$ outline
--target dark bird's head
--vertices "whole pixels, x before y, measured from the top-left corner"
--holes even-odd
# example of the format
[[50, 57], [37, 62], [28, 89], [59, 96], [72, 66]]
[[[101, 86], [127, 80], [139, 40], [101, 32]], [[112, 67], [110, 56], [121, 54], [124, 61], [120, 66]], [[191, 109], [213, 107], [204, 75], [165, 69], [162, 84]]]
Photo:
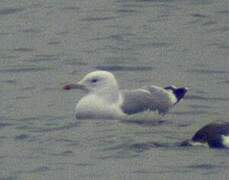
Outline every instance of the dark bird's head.
[[171, 90], [176, 97], [177, 98], [177, 102], [175, 103], [177, 103], [184, 97], [188, 90], [188, 89], [189, 88], [185, 87], [178, 88], [172, 85], [170, 86], [168, 86], [163, 89], [170, 90]]
[[228, 148], [227, 137], [228, 139], [229, 129], [229, 123], [210, 123], [212, 124], [208, 124], [200, 129], [201, 130], [198, 130], [192, 138], [192, 141], [195, 142], [204, 143], [208, 143], [209, 147], [216, 148]]

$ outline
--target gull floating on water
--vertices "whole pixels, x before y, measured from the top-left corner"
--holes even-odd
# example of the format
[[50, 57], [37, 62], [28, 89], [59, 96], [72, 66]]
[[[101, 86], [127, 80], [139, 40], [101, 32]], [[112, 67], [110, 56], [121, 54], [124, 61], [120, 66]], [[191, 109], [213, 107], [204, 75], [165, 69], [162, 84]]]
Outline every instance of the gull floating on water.
[[120, 90], [116, 79], [113, 74], [107, 71], [96, 71], [89, 73], [81, 80], [76, 84], [69, 84], [63, 87], [65, 90], [76, 89], [80, 89], [86, 91], [87, 95], [81, 98], [77, 104], [75, 109], [76, 113], [76, 118], [114, 119], [141, 112], [149, 110], [150, 111], [157, 111], [163, 115], [167, 113], [171, 107], [172, 107], [176, 104], [183, 98], [187, 91], [187, 87], [177, 88], [174, 86], [168, 86], [164, 88], [152, 85], [150, 86], [132, 90]]

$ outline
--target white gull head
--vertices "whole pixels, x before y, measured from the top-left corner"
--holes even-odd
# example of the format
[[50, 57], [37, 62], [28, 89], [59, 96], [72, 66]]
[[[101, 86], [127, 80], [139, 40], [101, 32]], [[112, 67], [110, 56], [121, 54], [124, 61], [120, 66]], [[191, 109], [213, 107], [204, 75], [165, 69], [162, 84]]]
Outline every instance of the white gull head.
[[82, 89], [85, 89], [89, 94], [92, 93], [102, 97], [109, 101], [117, 101], [119, 97], [119, 89], [118, 84], [113, 74], [109, 72], [105, 71], [95, 71], [86, 75], [83, 79], [78, 82], [78, 85], [82, 87]]
[[105, 71], [96, 71], [89, 73], [81, 80], [76, 84], [71, 84], [64, 87], [66, 89], [81, 89], [87, 92], [87, 95], [82, 98], [77, 104], [75, 109], [76, 111], [76, 117], [79, 118], [116, 118], [124, 115], [120, 108], [120, 104], [122, 103], [122, 97], [119, 91], [118, 83], [117, 82], [113, 74], [109, 72]]

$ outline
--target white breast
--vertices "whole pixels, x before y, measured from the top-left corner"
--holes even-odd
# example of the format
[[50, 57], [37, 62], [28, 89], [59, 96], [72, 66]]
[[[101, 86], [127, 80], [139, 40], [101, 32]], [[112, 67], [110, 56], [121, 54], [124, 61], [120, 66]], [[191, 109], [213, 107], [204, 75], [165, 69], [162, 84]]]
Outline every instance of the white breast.
[[82, 118], [105, 119], [115, 119], [124, 116], [124, 114], [121, 110], [118, 104], [114, 103], [107, 102], [106, 100], [94, 94], [89, 94], [81, 99], [76, 106], [75, 110], [76, 112], [76, 118]]

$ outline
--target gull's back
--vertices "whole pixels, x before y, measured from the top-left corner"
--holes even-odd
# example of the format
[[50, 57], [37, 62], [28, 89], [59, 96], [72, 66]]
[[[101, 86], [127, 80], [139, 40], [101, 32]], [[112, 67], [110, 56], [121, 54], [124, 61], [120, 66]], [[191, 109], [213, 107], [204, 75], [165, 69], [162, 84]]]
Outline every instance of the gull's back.
[[123, 99], [123, 103], [121, 107], [124, 113], [128, 114], [132, 114], [142, 112], [148, 110], [157, 111], [161, 114], [163, 114], [167, 113], [170, 107], [176, 102], [176, 98], [175, 97], [172, 93], [168, 91], [163, 88], [156, 86], [149, 86], [149, 87], [133, 90], [123, 90], [122, 93]]

